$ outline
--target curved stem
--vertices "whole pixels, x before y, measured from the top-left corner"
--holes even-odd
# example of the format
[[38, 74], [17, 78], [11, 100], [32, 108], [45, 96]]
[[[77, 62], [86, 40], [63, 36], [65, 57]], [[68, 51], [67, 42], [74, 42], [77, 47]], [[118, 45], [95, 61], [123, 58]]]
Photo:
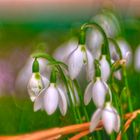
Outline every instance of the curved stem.
[[118, 52], [120, 59], [122, 59], [122, 53], [120, 48], [117, 42], [112, 38], [108, 38], [109, 41], [113, 43], [115, 47], [117, 52]]
[[91, 23], [85, 23], [85, 24], [81, 26], [80, 36], [79, 43], [81, 44], [85, 44], [86, 38], [86, 30], [89, 28], [95, 28], [99, 30], [103, 37], [104, 41], [104, 43], [102, 47], [102, 54], [107, 55], [108, 62], [109, 62], [111, 66], [110, 52], [109, 49], [109, 45], [106, 33], [105, 32], [102, 28], [101, 26], [94, 22], [89, 22]]
[[32, 54], [32, 57], [36, 59], [37, 58], [44, 58], [53, 64], [54, 62], [54, 64], [58, 64], [59, 66], [59, 64], [63, 66], [67, 69], [67, 65], [64, 63], [60, 61], [58, 61], [48, 54], [44, 53], [36, 53]]

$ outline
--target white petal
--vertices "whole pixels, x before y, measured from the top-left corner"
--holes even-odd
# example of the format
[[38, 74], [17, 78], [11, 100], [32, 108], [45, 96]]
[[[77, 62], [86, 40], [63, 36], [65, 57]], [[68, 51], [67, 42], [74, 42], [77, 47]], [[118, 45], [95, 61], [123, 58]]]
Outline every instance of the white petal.
[[51, 83], [47, 90], [46, 91], [44, 97], [44, 108], [49, 115], [53, 114], [55, 110], [56, 110], [58, 105], [58, 101], [59, 97], [58, 98], [59, 94], [58, 91], [55, 86], [55, 85]]
[[93, 82], [90, 82], [87, 87], [85, 91], [84, 97], [84, 101], [85, 105], [88, 105], [92, 97], [92, 94]]
[[112, 108], [116, 114], [115, 125], [114, 126], [114, 130], [117, 132], [119, 132], [120, 128], [120, 117], [116, 109], [112, 107]]
[[59, 94], [59, 107], [62, 115], [64, 116], [66, 114], [67, 110], [67, 99], [66, 99], [64, 91], [60, 88], [58, 88]]
[[120, 80], [122, 79], [121, 71], [119, 70], [114, 73], [114, 74], [117, 79]]
[[83, 65], [83, 52], [81, 51], [81, 47], [79, 47], [71, 53], [68, 59], [68, 67], [71, 79], [75, 79], [77, 77], [81, 70]]
[[94, 60], [91, 53], [87, 50], [86, 52], [87, 54], [87, 70], [86, 68], [87, 72], [87, 76], [88, 80], [92, 80], [94, 75], [94, 65], [93, 64]]
[[114, 62], [112, 61], [115, 61], [119, 59], [119, 56], [116, 49], [115, 45], [111, 42], [109, 42], [109, 49], [111, 57], [111, 60], [113, 64]]
[[96, 110], [93, 115], [91, 119], [90, 126], [90, 132], [94, 131], [97, 126], [99, 122], [101, 117], [102, 109], [101, 110], [100, 108]]
[[42, 76], [42, 79], [44, 87], [47, 88], [48, 87], [50, 82], [46, 77]]
[[39, 111], [37, 110], [43, 109], [43, 100], [46, 89], [45, 87], [39, 94], [36, 98], [34, 102], [34, 111]]
[[113, 130], [115, 125], [116, 125], [115, 122], [116, 118], [116, 114], [112, 108], [113, 107], [107, 106], [106, 106], [103, 111], [102, 114], [102, 119], [104, 127], [108, 134], [111, 134]]
[[42, 78], [41, 80], [41, 75], [38, 73], [33, 73], [28, 83], [27, 88], [29, 94], [32, 102], [33, 101], [34, 101], [36, 97], [37, 95], [38, 97], [39, 92], [44, 88]]
[[110, 75], [110, 67], [108, 61], [107, 62], [106, 57], [107, 56], [103, 55], [101, 61], [100, 60], [101, 70], [101, 76], [104, 81], [107, 81]]
[[87, 47], [89, 47], [89, 49], [90, 49], [92, 53], [94, 58], [99, 59], [101, 52], [101, 47], [103, 40], [101, 33], [97, 30], [95, 29], [96, 30], [87, 31], [90, 33], [87, 33]]
[[99, 107], [103, 107], [105, 100], [106, 92], [107, 94], [107, 89], [104, 83], [98, 78], [95, 83], [92, 89], [92, 94], [93, 100], [96, 106]]

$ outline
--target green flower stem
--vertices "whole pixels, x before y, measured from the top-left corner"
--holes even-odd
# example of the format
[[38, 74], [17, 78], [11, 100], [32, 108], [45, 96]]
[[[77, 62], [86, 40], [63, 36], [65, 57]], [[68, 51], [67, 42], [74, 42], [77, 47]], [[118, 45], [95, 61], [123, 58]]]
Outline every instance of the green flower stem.
[[56, 70], [54, 69], [52, 69], [50, 79], [51, 84], [52, 83], [56, 83]]
[[[133, 112], [133, 107], [131, 99], [130, 95], [131, 97], [129, 90], [128, 82], [127, 77], [126, 69], [126, 65], [124, 65], [123, 68], [123, 76], [126, 89], [126, 90], [128, 97], [128, 107], [130, 112]], [[133, 124], [132, 123], [134, 138], [136, 134], [135, 133], [135, 127], [136, 125], [134, 121]]]
[[[130, 96], [130, 95], [128, 83], [126, 70], [126, 66], [124, 64], [123, 69], [123, 74], [124, 82], [126, 89], [126, 91], [129, 96]], [[133, 112], [133, 108], [131, 98], [128, 98], [128, 104], [130, 113], [131, 112]], [[128, 94], [128, 93], [129, 93], [129, 94]]]
[[84, 45], [86, 42], [86, 30], [89, 28], [95, 28], [99, 30], [103, 37], [104, 41], [104, 43], [102, 47], [102, 55], [107, 55], [107, 59], [111, 66], [110, 52], [109, 49], [109, 45], [107, 36], [105, 32], [102, 28], [101, 26], [94, 22], [89, 22], [91, 23], [86, 23], [81, 26], [80, 34], [79, 43], [80, 44]]
[[70, 104], [72, 108], [76, 122], [77, 123], [79, 123], [79, 119], [78, 118], [80, 117], [77, 116], [76, 109], [73, 104], [72, 101], [72, 99], [70, 95], [70, 92], [67, 79], [65, 76], [65, 75], [61, 67], [59, 66], [57, 66], [57, 67], [60, 72], [64, 83], [68, 92], [68, 96], [70, 100]]
[[95, 71], [95, 77], [101, 77], [101, 74], [100, 65], [99, 61], [95, 59], [94, 61]]
[[55, 60], [53, 57], [48, 54], [44, 53], [36, 53], [32, 54], [32, 57], [36, 59], [39, 58], [43, 58], [48, 60], [51, 64], [56, 65], [61, 65], [65, 67], [66, 69], [67, 67], [68, 66], [64, 63], [60, 61]]
[[[111, 77], [110, 75], [111, 79], [110, 77], [111, 88], [113, 92], [117, 94], [115, 94], [114, 95], [114, 97], [115, 105], [117, 109], [120, 113], [121, 118], [123, 118], [124, 113], [122, 107], [122, 103], [120, 102], [120, 98], [118, 93], [117, 93], [116, 92], [114, 89], [113, 85], [115, 81], [114, 80], [113, 75], [115, 68], [112, 67], [111, 70]], [[119, 58], [122, 59], [123, 57], [122, 58], [122, 53], [118, 44], [114, 39], [110, 38], [108, 38], [108, 41], [112, 42], [114, 45], [116, 50], [119, 55]], [[121, 121], [121, 126], [125, 125], [124, 124], [124, 120]], [[127, 140], [127, 134], [123, 134], [125, 135], [124, 140]]]
[[77, 81], [75, 80], [74, 79], [74, 83], [78, 92], [79, 97], [81, 102], [82, 108], [84, 112], [86, 119], [86, 121], [89, 121], [89, 117], [85, 106], [83, 102], [83, 98], [82, 93], [80, 89], [80, 87]]

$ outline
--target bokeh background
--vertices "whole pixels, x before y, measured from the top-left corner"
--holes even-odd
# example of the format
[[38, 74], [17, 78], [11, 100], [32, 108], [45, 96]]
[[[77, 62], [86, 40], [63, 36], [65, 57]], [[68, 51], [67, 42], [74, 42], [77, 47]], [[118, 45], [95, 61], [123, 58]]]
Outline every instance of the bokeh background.
[[[39, 50], [53, 54], [54, 50], [63, 43], [68, 41], [72, 38], [77, 38], [80, 26], [84, 23], [88, 21], [96, 15], [102, 12], [103, 9], [108, 9], [114, 13], [118, 20], [122, 31], [118, 35], [118, 37], [121, 36], [129, 43], [134, 58], [135, 50], [140, 44], [140, 0], [109, 0], [105, 1], [101, 0], [75, 0], [77, 1], [69, 0], [0, 0], [0, 135], [6, 135], [15, 134], [29, 132], [42, 129], [55, 127], [58, 126], [62, 126], [74, 123], [74, 120], [72, 120], [72, 113], [70, 109], [69, 110], [66, 117], [62, 117], [58, 111], [53, 115], [48, 117], [46, 113], [42, 111], [33, 112], [33, 105], [30, 100], [27, 91], [26, 86], [31, 73], [31, 54]], [[140, 108], [139, 100], [140, 98], [140, 70], [135, 70], [134, 65], [135, 63], [133, 58], [132, 65], [128, 68], [129, 82], [130, 90], [132, 94], [134, 109]], [[140, 128], [140, 117], [136, 119]], [[92, 109], [88, 109], [92, 112]]]

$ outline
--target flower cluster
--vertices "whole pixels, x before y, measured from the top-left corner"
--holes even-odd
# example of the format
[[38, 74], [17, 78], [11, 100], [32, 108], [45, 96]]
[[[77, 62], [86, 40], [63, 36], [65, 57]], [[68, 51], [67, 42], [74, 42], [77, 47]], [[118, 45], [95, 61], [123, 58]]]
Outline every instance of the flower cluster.
[[[73, 111], [75, 119], [81, 119], [80, 122], [82, 122], [81, 116], [78, 105], [82, 105], [84, 111], [87, 113], [85, 106], [89, 104], [92, 99], [97, 109], [93, 114], [91, 119], [90, 128], [90, 132], [93, 132], [97, 126], [100, 120], [102, 120], [104, 128], [109, 135], [114, 131], [119, 132], [120, 128], [120, 121], [119, 110], [113, 101], [112, 97], [114, 97], [115, 91], [116, 89], [112, 88], [112, 80], [119, 80], [126, 77], [125, 68], [129, 66], [131, 62], [131, 50], [127, 44], [123, 39], [119, 39], [116, 41], [112, 38], [117, 34], [116, 30], [112, 31], [111, 29], [114, 28], [112, 22], [108, 21], [108, 16], [104, 19], [101, 15], [94, 18], [96, 22], [87, 23], [81, 26], [78, 45], [75, 40], [70, 40], [66, 47], [62, 46], [54, 53], [54, 58], [47, 54], [38, 54], [34, 55], [35, 60], [34, 60], [32, 69], [33, 73], [29, 81], [28, 86], [28, 91], [31, 99], [34, 103], [34, 111], [45, 110], [49, 116], [50, 115], [53, 114], [59, 106], [60, 111], [63, 116], [66, 115], [68, 105], [73, 108]], [[51, 74], [49, 79], [41, 75], [39, 71], [39, 67], [38, 58], [46, 58], [49, 63]], [[95, 32], [92, 32], [93, 38], [92, 42], [88, 47], [88, 43], [86, 43], [86, 32], [88, 28], [95, 28]], [[80, 76], [84, 82], [87, 78], [88, 83], [84, 95], [79, 91], [81, 91], [77, 81], [77, 78], [79, 82]], [[125, 81], [125, 88], [127, 88], [127, 84]], [[97, 47], [93, 47], [95, 42], [95, 46]], [[89, 43], [92, 38], [90, 38]], [[63, 86], [59, 86], [62, 84]], [[84, 77], [85, 74], [86, 78]]]

